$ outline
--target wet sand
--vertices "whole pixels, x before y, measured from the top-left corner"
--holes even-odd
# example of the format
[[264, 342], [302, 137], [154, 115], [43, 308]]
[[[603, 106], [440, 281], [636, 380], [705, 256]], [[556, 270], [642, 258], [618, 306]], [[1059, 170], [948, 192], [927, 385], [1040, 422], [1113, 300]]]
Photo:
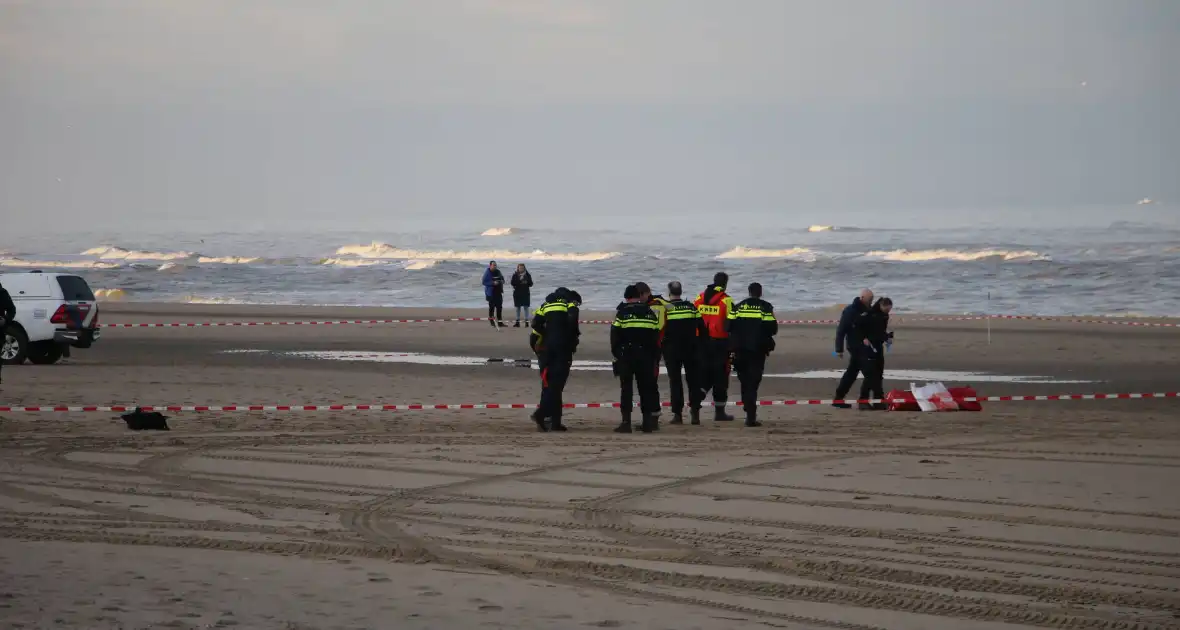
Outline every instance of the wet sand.
[[[523, 411], [491, 410], [376, 413], [172, 414], [169, 433], [132, 433], [112, 414], [0, 416], [0, 626], [7, 628], [717, 628], [826, 628], [1180, 628], [1180, 400], [996, 403], [977, 414], [874, 413], [818, 407], [765, 407], [760, 430], [705, 421], [702, 427], [664, 425], [659, 434], [614, 436], [612, 410], [569, 410], [567, 434], [537, 434]], [[526, 330], [452, 323], [254, 328], [106, 329], [100, 344], [60, 365], [6, 367], [0, 397], [6, 404], [535, 402], [536, 372], [504, 366], [438, 366], [294, 358], [277, 351], [421, 352], [445, 355], [527, 358]], [[988, 346], [985, 322], [901, 322], [888, 368], [955, 370], [1097, 381], [1083, 384], [976, 383], [981, 395], [1175, 390], [1180, 336], [1174, 330], [1038, 322], [994, 321]], [[479, 315], [460, 312], [104, 304], [104, 322], [404, 318]], [[767, 372], [833, 369], [831, 326], [784, 326]], [[764, 381], [762, 398], [830, 398], [833, 381], [773, 377]], [[610, 372], [575, 372], [566, 393], [569, 403], [617, 399]], [[605, 360], [607, 327], [587, 325], [580, 359]], [[832, 312], [780, 316], [829, 318]]]

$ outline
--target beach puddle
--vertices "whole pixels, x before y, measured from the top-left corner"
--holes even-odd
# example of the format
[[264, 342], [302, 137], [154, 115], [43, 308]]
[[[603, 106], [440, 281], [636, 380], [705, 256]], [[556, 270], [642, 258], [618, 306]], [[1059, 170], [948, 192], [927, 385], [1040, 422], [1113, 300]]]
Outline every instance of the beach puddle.
[[[971, 372], [926, 370], [896, 370], [886, 369], [885, 381], [910, 381], [917, 382], [926, 381], [967, 382], [971, 383], [982, 382], [1036, 383], [1059, 384], [1090, 383], [1095, 381], [1067, 379], [1060, 379], [1050, 376], [1027, 376], [988, 374]], [[770, 377], [778, 378], [821, 379], [827, 380], [838, 379], [843, 375], [844, 370], [835, 369], [831, 370], [818, 370], [779, 374], [765, 374], [764, 378]]]
[[[479, 366], [538, 370], [537, 360], [528, 358], [456, 356], [438, 355], [420, 353], [363, 351], [274, 351], [243, 349], [223, 351], [232, 354], [265, 353], [301, 359], [362, 362], [416, 364], [443, 366]], [[936, 381], [976, 383], [984, 382], [1037, 383], [1056, 384], [1089, 383], [1094, 381], [1065, 379], [1048, 376], [1027, 376], [988, 374], [972, 372], [925, 370], [886, 370], [885, 381]], [[784, 378], [838, 380], [844, 371], [834, 369], [765, 374], [763, 378]], [[611, 371], [610, 361], [575, 360], [570, 369], [580, 371]], [[667, 374], [666, 369], [661, 367], [660, 374]]]

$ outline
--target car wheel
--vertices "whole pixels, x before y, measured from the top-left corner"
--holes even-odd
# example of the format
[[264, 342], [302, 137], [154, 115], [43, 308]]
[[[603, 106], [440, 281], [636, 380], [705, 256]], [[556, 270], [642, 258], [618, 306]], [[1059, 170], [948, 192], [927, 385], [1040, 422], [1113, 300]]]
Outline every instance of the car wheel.
[[43, 365], [54, 364], [63, 357], [63, 350], [62, 346], [51, 341], [45, 341], [31, 344], [27, 355], [30, 362], [34, 364]]
[[11, 326], [6, 329], [2, 349], [0, 349], [0, 359], [6, 365], [18, 365], [23, 363], [27, 357], [29, 346], [29, 341], [27, 335], [23, 329], [18, 326]]

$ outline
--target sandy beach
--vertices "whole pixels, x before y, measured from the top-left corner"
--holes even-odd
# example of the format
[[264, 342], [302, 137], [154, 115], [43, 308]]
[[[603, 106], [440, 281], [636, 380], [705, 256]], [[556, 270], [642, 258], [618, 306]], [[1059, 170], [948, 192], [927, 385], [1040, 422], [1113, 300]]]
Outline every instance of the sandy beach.
[[[0, 414], [0, 626], [7, 628], [600, 628], [740, 630], [774, 628], [915, 629], [1030, 627], [1180, 629], [1180, 400], [987, 403], [982, 413], [884, 413], [805, 406], [763, 408], [758, 430], [706, 418], [702, 426], [668, 426], [655, 435], [612, 435], [617, 410], [569, 409], [566, 434], [542, 434], [520, 410], [170, 414], [171, 432], [132, 432], [113, 414]], [[504, 364], [407, 363], [401, 354], [480, 358], [528, 358], [527, 329], [495, 330], [482, 322], [417, 324], [105, 329], [100, 343], [55, 366], [5, 366], [0, 401], [6, 405], [448, 403], [537, 402], [537, 372]], [[984, 321], [925, 322], [899, 317], [886, 375], [956, 370], [977, 376], [939, 381], [974, 385], [981, 395], [1175, 391], [1180, 335], [1176, 330], [1040, 321], [994, 321]], [[102, 305], [103, 323], [186, 322], [479, 316], [474, 311], [123, 304]], [[832, 325], [783, 326], [762, 387], [762, 399], [831, 398], [842, 362], [832, 357]], [[609, 360], [608, 326], [586, 325], [578, 360], [592, 362], [571, 374], [566, 402], [610, 402], [619, 394], [610, 373], [591, 363]], [[782, 313], [780, 318], [833, 318], [837, 312]], [[908, 378], [886, 380], [886, 389], [908, 386]]]

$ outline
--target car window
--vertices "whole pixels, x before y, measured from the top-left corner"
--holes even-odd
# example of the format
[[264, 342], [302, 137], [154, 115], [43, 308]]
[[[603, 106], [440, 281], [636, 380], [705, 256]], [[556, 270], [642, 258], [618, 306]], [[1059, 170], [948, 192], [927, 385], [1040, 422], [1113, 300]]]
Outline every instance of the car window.
[[62, 290], [64, 301], [95, 301], [95, 296], [86, 282], [81, 277], [73, 276], [58, 276], [57, 281]]

